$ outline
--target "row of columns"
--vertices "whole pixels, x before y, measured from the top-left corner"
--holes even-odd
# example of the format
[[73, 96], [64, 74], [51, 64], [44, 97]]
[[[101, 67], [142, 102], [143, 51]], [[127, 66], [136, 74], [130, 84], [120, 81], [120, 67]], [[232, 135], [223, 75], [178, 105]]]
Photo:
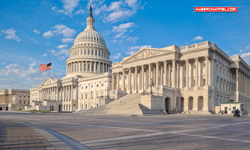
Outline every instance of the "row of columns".
[[73, 58], [75, 56], [79, 56], [86, 55], [103, 57], [109, 59], [109, 54], [106, 52], [101, 51], [97, 50], [73, 50], [72, 53]]
[[94, 61], [74, 61], [76, 62], [72, 62], [68, 63], [66, 68], [67, 74], [71, 73], [80, 72], [91, 72], [98, 73], [109, 72], [110, 66], [111, 68], [110, 64], [102, 62]]
[[58, 99], [59, 97], [59, 89], [56, 85], [56, 87], [43, 88], [40, 92], [41, 93], [39, 93], [42, 100], [46, 99], [47, 100], [60, 100]]
[[[72, 85], [66, 85], [64, 86], [63, 86], [59, 88], [60, 87], [55, 87], [43, 88], [40, 92], [40, 96], [42, 100], [56, 100], [58, 101], [60, 97], [60, 100], [67, 100], [71, 99], [72, 100], [74, 99], [73, 94], [74, 86]], [[77, 99], [77, 98], [78, 97], [74, 98]], [[76, 95], [77, 97], [77, 92]]]
[[239, 87], [239, 92], [246, 94], [250, 96], [250, 91], [249, 93], [250, 85], [250, 79], [248, 75], [243, 72], [244, 71], [239, 70], [238, 75], [239, 73], [239, 76], [238, 81], [240, 86]]
[[[188, 84], [192, 82], [192, 80], [188, 80], [193, 78], [193, 74], [190, 72], [193, 72], [194, 68], [192, 66], [189, 72], [189, 69], [190, 63], [188, 58], [186, 61], [185, 59], [186, 65], [186, 72], [185, 70], [186, 76], [184, 73], [184, 67], [182, 67], [182, 73], [181, 77], [182, 81], [181, 82], [179, 77], [180, 75], [179, 70], [180, 72], [180, 62], [179, 62], [175, 60], [159, 62], [152, 63], [146, 64], [139, 66], [131, 67], [123, 69], [122, 72], [114, 73], [112, 75], [112, 90], [124, 90], [122, 91], [129, 90], [127, 91], [136, 90], [147, 90], [150, 86], [152, 83], [152, 86], [156, 86], [161, 85], [169, 86], [175, 88], [180, 88], [180, 82], [182, 83], [181, 88], [183, 88], [184, 77], [186, 80], [185, 88], [193, 87], [192, 86], [192, 84]], [[208, 86], [208, 72], [209, 74], [208, 65], [208, 61], [209, 57], [205, 57], [205, 86]], [[203, 77], [203, 73], [201, 73], [198, 77], [198, 67], [197, 68], [196, 66], [195, 72], [196, 70], [195, 77], [196, 79], [195, 86], [198, 87], [198, 83], [199, 77], [202, 81]], [[127, 82], [127, 89], [125, 89], [125, 79], [126, 73], [128, 77]], [[133, 81], [133, 85], [131, 88], [131, 74], [133, 71], [133, 78], [132, 76]], [[198, 66], [198, 61], [199, 63], [198, 58], [195, 58], [195, 64]], [[120, 85], [120, 75], [122, 79], [121, 85], [121, 88], [119, 87]], [[116, 78], [116, 88], [115, 85], [115, 76]], [[200, 63], [200, 66], [203, 67], [202, 63]], [[204, 85], [199, 85], [202, 86]]]

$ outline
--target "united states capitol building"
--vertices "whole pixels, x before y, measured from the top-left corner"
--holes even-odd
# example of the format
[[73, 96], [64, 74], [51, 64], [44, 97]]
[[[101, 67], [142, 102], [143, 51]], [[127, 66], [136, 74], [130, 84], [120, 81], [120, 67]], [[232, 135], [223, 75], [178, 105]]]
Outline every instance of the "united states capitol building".
[[30, 89], [30, 102], [31, 106], [27, 106], [26, 110], [78, 111], [84, 113], [89, 112], [107, 114], [117, 114], [154, 113], [166, 111], [168, 113], [178, 113], [209, 114], [215, 112], [215, 107], [230, 100], [242, 103], [244, 111], [250, 111], [250, 67], [238, 54], [230, 57], [215, 44], [208, 41], [180, 47], [174, 45], [161, 48], [143, 48], [136, 53], [128, 57], [124, 57], [122, 61], [113, 63], [109, 58], [110, 52], [106, 46], [104, 38], [97, 32], [94, 26], [94, 19], [91, 12], [87, 20], [87, 28], [77, 36], [73, 45], [70, 50], [70, 57], [66, 62], [66, 76], [61, 79], [52, 78], [48, 77], [42, 84], [35, 88]]

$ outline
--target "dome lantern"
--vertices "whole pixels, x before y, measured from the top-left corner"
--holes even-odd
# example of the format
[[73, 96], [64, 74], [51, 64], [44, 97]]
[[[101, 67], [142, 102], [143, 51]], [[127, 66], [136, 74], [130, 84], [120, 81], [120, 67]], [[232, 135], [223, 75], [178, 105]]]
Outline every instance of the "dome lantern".
[[87, 20], [87, 28], [86, 26], [85, 30], [95, 30], [96, 31], [95, 27], [94, 26], [95, 19], [93, 18], [92, 13], [92, 8], [90, 4], [90, 7], [89, 12], [90, 10], [89, 17], [85, 20]]

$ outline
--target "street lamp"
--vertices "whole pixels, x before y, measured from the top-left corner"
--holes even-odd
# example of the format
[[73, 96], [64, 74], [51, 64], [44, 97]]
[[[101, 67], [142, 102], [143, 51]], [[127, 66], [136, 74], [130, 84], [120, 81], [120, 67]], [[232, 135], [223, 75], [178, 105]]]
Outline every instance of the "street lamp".
[[153, 82], [151, 78], [151, 82], [149, 86], [150, 86], [150, 93], [152, 96], [152, 90]]

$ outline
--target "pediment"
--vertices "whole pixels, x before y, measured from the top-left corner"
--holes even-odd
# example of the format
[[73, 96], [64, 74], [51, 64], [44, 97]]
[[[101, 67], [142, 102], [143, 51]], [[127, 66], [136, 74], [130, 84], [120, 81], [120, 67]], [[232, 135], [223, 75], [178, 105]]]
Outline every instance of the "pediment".
[[44, 85], [48, 85], [53, 84], [58, 82], [55, 81], [57, 80], [49, 77], [46, 79], [45, 80], [41, 85], [43, 86]]
[[125, 63], [141, 59], [147, 58], [154, 57], [158, 55], [167, 54], [165, 53], [170, 53], [173, 51], [169, 50], [157, 49], [149, 48], [151, 49], [145, 48], [147, 49], [143, 49], [134, 54], [127, 59], [123, 62], [121, 63]]

